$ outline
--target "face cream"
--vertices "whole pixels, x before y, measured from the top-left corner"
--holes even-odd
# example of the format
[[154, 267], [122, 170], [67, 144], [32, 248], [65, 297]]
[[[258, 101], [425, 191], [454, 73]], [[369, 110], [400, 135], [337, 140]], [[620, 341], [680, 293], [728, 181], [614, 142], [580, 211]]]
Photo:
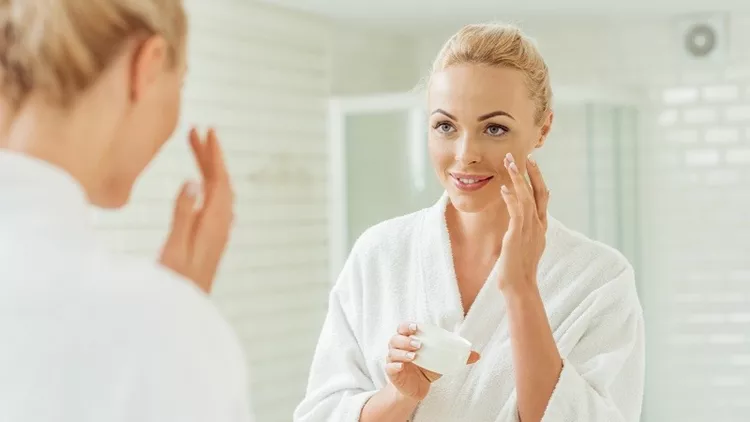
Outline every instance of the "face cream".
[[416, 357], [413, 361], [413, 363], [427, 370], [440, 374], [447, 374], [458, 371], [466, 366], [471, 352], [471, 343], [465, 339], [456, 334], [434, 325], [424, 324], [418, 324], [418, 332], [411, 337], [419, 340], [422, 344], [421, 348], [416, 352]]

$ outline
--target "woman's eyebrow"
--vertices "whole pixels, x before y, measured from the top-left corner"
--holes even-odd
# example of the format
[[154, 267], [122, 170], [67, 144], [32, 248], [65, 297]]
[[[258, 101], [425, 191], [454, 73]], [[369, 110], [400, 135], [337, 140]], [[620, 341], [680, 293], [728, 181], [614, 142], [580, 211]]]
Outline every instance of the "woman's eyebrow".
[[442, 114], [448, 117], [453, 120], [457, 120], [456, 117], [447, 112], [443, 110], [438, 108], [431, 113], [432, 115], [437, 114]]
[[514, 120], [516, 119], [510, 114], [504, 111], [500, 110], [499, 110], [480, 116], [477, 120], [481, 122], [481, 121], [497, 116], [506, 116]]

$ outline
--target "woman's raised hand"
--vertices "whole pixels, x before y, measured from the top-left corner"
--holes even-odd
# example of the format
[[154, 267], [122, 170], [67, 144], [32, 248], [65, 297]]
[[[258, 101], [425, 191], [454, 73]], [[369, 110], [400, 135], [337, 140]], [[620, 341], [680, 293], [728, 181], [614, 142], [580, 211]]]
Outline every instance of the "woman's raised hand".
[[232, 190], [229, 176], [215, 131], [210, 128], [203, 140], [193, 128], [190, 132], [190, 144], [203, 178], [203, 183], [188, 182], [184, 184], [176, 201], [173, 222], [170, 234], [162, 250], [160, 262], [165, 266], [192, 280], [203, 292], [210, 293], [219, 264], [228, 242], [233, 220], [234, 195]]

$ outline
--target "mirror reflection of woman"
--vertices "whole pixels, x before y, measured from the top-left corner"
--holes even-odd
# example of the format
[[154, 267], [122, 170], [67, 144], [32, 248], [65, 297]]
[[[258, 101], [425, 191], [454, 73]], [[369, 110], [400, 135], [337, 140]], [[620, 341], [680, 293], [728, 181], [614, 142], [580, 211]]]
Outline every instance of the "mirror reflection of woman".
[[[540, 168], [529, 154], [543, 145], [553, 125], [549, 71], [536, 46], [514, 26], [494, 25], [468, 25], [450, 39], [437, 56], [428, 82], [429, 148], [433, 166], [446, 192], [432, 207], [371, 226], [356, 242], [330, 296], [329, 308], [313, 361], [306, 396], [295, 411], [295, 422], [477, 421], [638, 422], [641, 413], [644, 376], [644, 323], [631, 265], [618, 251], [573, 232], [547, 213], [549, 194]], [[464, 336], [476, 349], [463, 371], [443, 376], [425, 371], [412, 363], [422, 346], [413, 337], [421, 323], [435, 324]]]
[[0, 3], [0, 212], [0, 416], [1, 421], [26, 422], [56, 421], [63, 422], [246, 422], [251, 420], [244, 357], [235, 334], [205, 295], [211, 286], [231, 228], [233, 196], [216, 134], [191, 131], [189, 141], [203, 176], [202, 183], [185, 183], [177, 200], [172, 230], [160, 256], [161, 264], [110, 253], [96, 240], [89, 207], [117, 209], [127, 204], [135, 181], [174, 132], [180, 111], [181, 91], [186, 69], [187, 23], [181, 0], [13, 0]]

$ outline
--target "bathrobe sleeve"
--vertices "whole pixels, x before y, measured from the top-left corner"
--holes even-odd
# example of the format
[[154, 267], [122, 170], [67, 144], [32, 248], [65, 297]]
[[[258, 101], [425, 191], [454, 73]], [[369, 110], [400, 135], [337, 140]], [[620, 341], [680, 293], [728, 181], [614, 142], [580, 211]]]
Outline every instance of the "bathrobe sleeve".
[[645, 362], [645, 339], [643, 315], [636, 293], [632, 269], [628, 268], [615, 279], [591, 294], [581, 305], [584, 309], [579, 318], [587, 321], [581, 337], [567, 354], [562, 349], [568, 348], [563, 344], [560, 348], [564, 358], [564, 366], [543, 418], [542, 422], [637, 422], [640, 418], [643, 397]]
[[306, 396], [296, 409], [293, 421], [298, 422], [358, 422], [364, 405], [377, 391], [368, 371], [357, 335], [358, 327], [357, 316], [363, 312], [358, 300], [356, 291], [360, 291], [358, 280], [360, 272], [355, 268], [356, 254], [353, 250], [342, 271], [336, 284], [329, 297], [329, 307], [314, 355], [307, 386]]

